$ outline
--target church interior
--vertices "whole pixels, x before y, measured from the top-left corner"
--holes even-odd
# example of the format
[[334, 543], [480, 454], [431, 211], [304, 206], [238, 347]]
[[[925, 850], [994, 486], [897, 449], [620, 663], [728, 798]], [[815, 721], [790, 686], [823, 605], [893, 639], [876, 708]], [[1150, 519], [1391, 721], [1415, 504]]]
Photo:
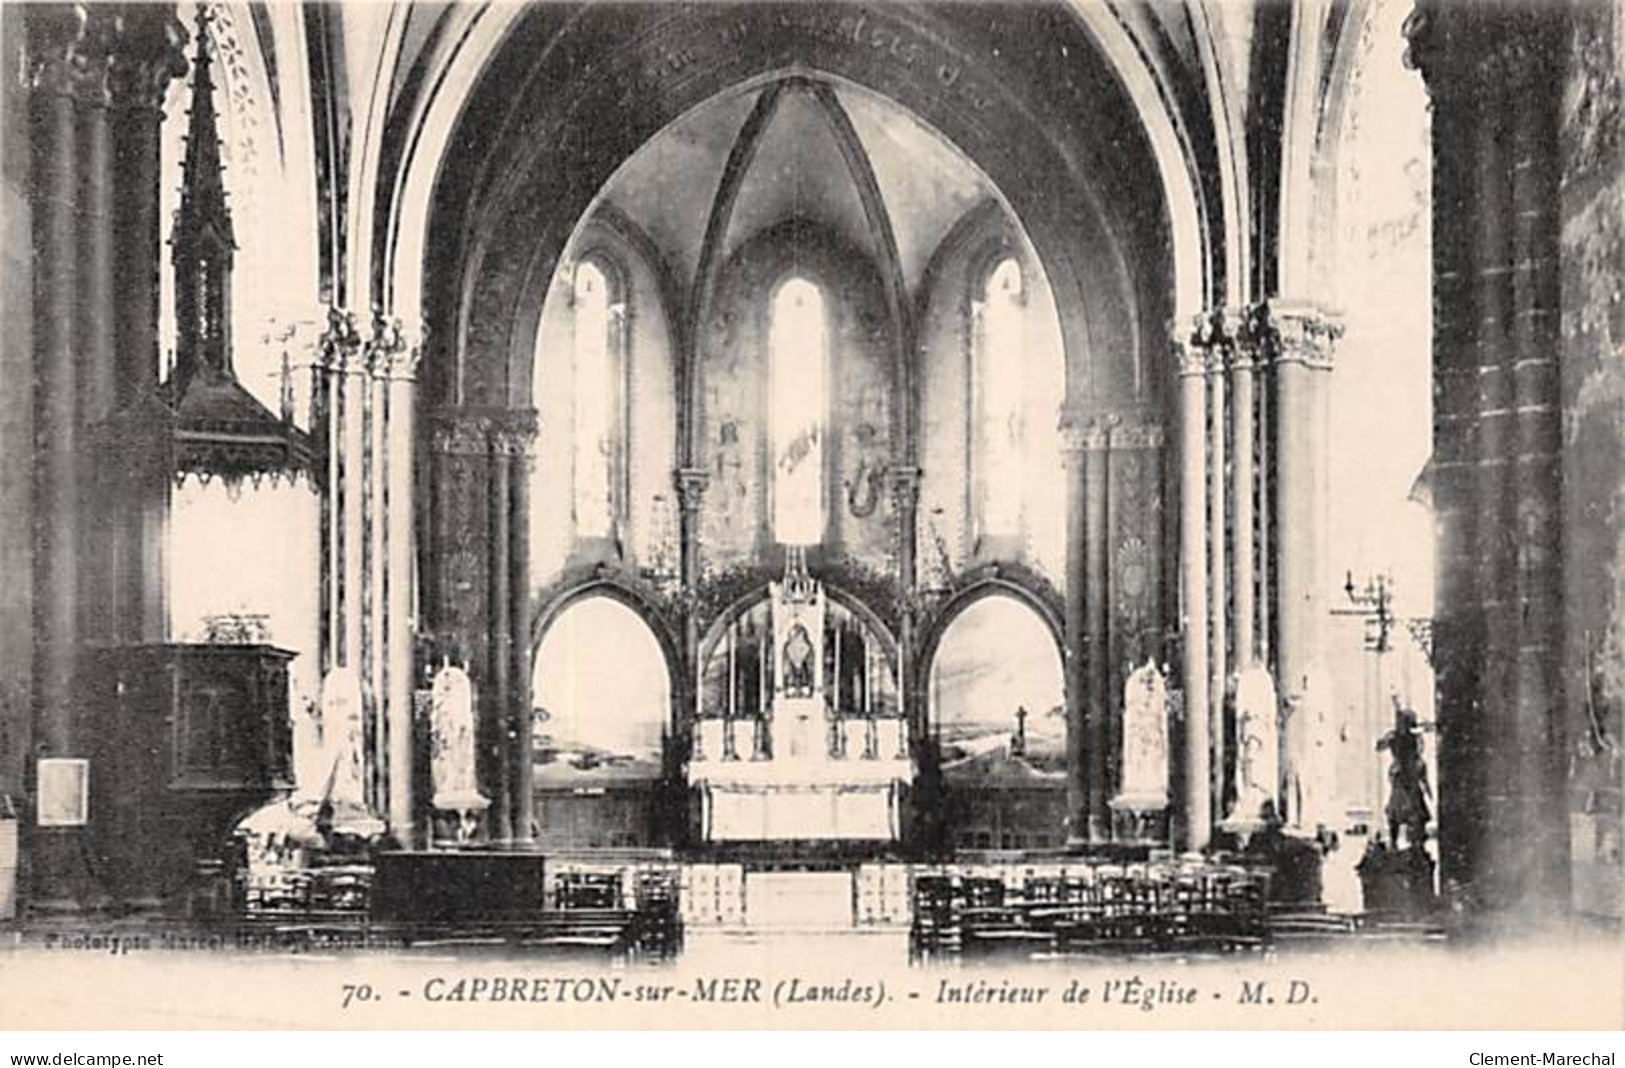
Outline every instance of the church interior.
[[1620, 0], [1471, 4], [1434, 0], [605, 3], [230, 3], [4, 4], [4, 381], [0, 397], [0, 923], [30, 928], [106, 915], [164, 922], [492, 934], [522, 942], [664, 956], [705, 930], [906, 930], [912, 955], [1219, 950], [1401, 930], [1441, 940], [1577, 924], [1617, 933], [1625, 893], [1620, 838], [1625, 685], [1625, 388]]

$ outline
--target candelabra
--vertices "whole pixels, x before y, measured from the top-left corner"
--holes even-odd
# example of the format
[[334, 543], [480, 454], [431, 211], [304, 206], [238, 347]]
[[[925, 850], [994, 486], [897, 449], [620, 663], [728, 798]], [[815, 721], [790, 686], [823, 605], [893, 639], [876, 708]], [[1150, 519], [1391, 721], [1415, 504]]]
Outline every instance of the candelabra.
[[1360, 616], [1366, 619], [1365, 646], [1367, 650], [1381, 654], [1391, 651], [1391, 632], [1397, 621], [1393, 613], [1393, 582], [1389, 575], [1379, 573], [1367, 579], [1363, 587], [1356, 587], [1351, 571], [1346, 573], [1344, 592], [1352, 608], [1332, 609], [1333, 615]]

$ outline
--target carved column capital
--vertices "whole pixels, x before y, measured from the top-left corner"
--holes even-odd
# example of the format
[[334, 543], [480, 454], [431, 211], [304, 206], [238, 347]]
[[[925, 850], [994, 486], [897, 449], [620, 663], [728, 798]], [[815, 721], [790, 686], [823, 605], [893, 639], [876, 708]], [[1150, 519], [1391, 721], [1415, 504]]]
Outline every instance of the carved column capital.
[[115, 11], [117, 36], [108, 73], [108, 85], [112, 105], [119, 108], [155, 112], [161, 117], [165, 98], [170, 82], [185, 75], [188, 67], [184, 52], [187, 32], [170, 5], [129, 5]]
[[436, 412], [430, 419], [431, 450], [438, 454], [466, 456], [483, 456], [488, 453], [491, 430], [491, 418], [487, 412], [452, 409]]
[[109, 76], [118, 29], [116, 9], [92, 4], [71, 4], [58, 7], [44, 4], [32, 21], [29, 58], [30, 84], [36, 92], [67, 97], [87, 106], [104, 107], [109, 104]]
[[1259, 307], [1260, 317], [1250, 321], [1252, 329], [1258, 330], [1271, 359], [1279, 363], [1297, 363], [1314, 369], [1329, 370], [1333, 367], [1336, 343], [1343, 333], [1343, 326], [1334, 316], [1314, 306], [1272, 301]]
[[709, 473], [703, 468], [685, 467], [674, 470], [673, 481], [678, 497], [680, 509], [685, 513], [696, 513], [701, 506], [709, 481]]
[[1206, 348], [1195, 344], [1188, 338], [1174, 339], [1172, 348], [1177, 376], [1184, 378], [1205, 376], [1209, 369], [1209, 353]]
[[326, 313], [326, 324], [316, 343], [315, 361], [318, 367], [337, 371], [341, 373], [352, 369], [352, 364], [359, 365], [363, 341], [353, 312], [334, 306], [328, 306]]
[[382, 311], [374, 309], [370, 335], [363, 348], [362, 359], [368, 373], [377, 378], [397, 378], [398, 364], [414, 350], [406, 341], [400, 319], [384, 315]]
[[1093, 416], [1084, 414], [1071, 409], [1063, 409], [1058, 427], [1063, 456], [1070, 459], [1091, 451], [1104, 450], [1109, 446], [1112, 429], [1121, 421], [1116, 415]]
[[508, 409], [496, 411], [486, 418], [488, 444], [491, 455], [528, 459], [533, 453], [534, 444], [539, 428], [538, 414], [532, 409]]
[[1183, 334], [1176, 323], [1171, 330], [1177, 374], [1183, 377], [1220, 373], [1227, 369], [1232, 359], [1236, 343], [1236, 336], [1242, 324], [1242, 317], [1221, 305], [1193, 316], [1188, 334]]
[[1109, 429], [1110, 444], [1111, 450], [1140, 450], [1161, 448], [1164, 442], [1164, 428], [1161, 423], [1137, 419], [1122, 421]]

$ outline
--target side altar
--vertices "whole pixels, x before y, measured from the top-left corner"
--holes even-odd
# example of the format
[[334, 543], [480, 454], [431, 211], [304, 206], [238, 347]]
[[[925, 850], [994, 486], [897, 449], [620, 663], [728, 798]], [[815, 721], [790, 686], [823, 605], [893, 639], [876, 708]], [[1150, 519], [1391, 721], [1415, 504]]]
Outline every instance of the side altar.
[[759, 707], [739, 716], [737, 702], [729, 702], [724, 715], [698, 717], [688, 779], [698, 794], [700, 840], [711, 843], [800, 840], [893, 841], [900, 839], [903, 792], [914, 778], [906, 721], [896, 705], [875, 698], [891, 678], [884, 654], [863, 645], [860, 664], [852, 664], [853, 649], [827, 621], [831, 610], [824, 588], [807, 573], [800, 551], [792, 548], [784, 580], [769, 586], [770, 638], [755, 651], [760, 689]]

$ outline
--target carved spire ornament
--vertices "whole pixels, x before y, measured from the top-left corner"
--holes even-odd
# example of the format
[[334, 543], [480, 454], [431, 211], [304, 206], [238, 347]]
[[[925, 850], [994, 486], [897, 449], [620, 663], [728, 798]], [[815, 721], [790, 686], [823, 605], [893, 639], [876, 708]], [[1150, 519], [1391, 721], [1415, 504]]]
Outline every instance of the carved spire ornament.
[[237, 381], [232, 359], [231, 292], [236, 243], [224, 181], [208, 29], [213, 17], [208, 5], [199, 5], [182, 189], [171, 240], [176, 296], [176, 361], [165, 395], [174, 412], [175, 471], [235, 480], [309, 471], [311, 460], [307, 436], [271, 412]]

